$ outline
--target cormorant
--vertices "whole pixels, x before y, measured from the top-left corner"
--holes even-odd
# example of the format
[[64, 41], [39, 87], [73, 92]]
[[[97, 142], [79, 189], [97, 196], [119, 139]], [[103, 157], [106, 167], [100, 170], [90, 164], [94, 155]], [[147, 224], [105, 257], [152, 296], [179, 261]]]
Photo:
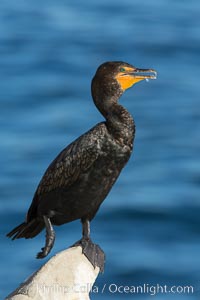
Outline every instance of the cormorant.
[[82, 223], [82, 238], [77, 244], [81, 245], [84, 253], [93, 264], [94, 266], [100, 264], [100, 268], [103, 269], [101, 258], [99, 263], [94, 251], [98, 251], [96, 245], [91, 242], [90, 235], [90, 222], [94, 217], [119, 175], [122, 169], [128, 161], [132, 151], [135, 132], [135, 126], [133, 118], [127, 110], [117, 102], [127, 88], [129, 88], [137, 82], [148, 78], [152, 79], [156, 79], [156, 71], [152, 69], [139, 69], [125, 62], [118, 61], [116, 62], [107, 62], [99, 66], [92, 81], [91, 90], [94, 103], [99, 111], [104, 116], [105, 121], [98, 124], [82, 135], [63, 150], [54, 160], [47, 169], [40, 182], [35, 193], [25, 221], [6, 235], [12, 239], [25, 238], [33, 238], [46, 227], [46, 240], [45, 245], [37, 255], [37, 258], [43, 258], [47, 256], [53, 247], [55, 235], [52, 225], [61, 225], [75, 220], [80, 219]]

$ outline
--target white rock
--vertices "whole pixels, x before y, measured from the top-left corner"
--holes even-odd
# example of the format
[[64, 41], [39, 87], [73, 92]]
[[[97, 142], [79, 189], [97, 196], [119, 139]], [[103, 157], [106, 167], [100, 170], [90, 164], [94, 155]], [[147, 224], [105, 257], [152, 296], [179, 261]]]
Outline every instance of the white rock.
[[82, 252], [82, 247], [74, 247], [63, 251], [54, 256], [50, 260], [31, 276], [6, 298], [6, 300], [58, 300], [89, 300], [89, 293], [99, 272], [99, 267], [94, 268]]

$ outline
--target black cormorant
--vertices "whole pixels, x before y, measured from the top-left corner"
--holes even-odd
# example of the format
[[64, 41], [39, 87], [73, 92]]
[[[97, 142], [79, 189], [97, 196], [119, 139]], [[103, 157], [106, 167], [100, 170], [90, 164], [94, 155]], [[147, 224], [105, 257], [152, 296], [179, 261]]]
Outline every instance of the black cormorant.
[[[81, 220], [83, 229], [82, 238], [77, 244], [81, 245], [84, 253], [91, 261], [94, 265], [98, 265], [92, 252], [98, 250], [91, 241], [90, 236], [90, 222], [94, 217], [119, 175], [122, 169], [126, 164], [130, 157], [133, 147], [133, 143], [135, 132], [135, 126], [133, 118], [127, 110], [117, 102], [127, 88], [129, 88], [137, 82], [148, 78], [152, 79], [156, 78], [156, 72], [151, 69], [139, 69], [129, 64], [121, 62], [107, 62], [101, 65], [97, 70], [92, 82], [91, 90], [94, 103], [106, 120], [98, 124], [73, 142], [62, 151], [49, 166], [43, 176], [34, 195], [31, 206], [29, 208], [25, 222], [13, 229], [7, 236], [13, 239], [22, 238], [33, 238], [46, 227], [46, 242], [41, 252], [37, 253], [37, 258], [43, 258], [48, 255], [53, 246], [55, 238], [55, 233], [51, 224], [59, 225], [79, 219]], [[104, 268], [101, 264], [99, 268]]]

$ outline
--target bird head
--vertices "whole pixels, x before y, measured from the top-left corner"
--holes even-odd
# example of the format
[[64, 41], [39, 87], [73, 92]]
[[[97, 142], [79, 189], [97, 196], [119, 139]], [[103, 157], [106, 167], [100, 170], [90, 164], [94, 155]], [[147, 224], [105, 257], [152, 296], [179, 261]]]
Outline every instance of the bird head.
[[117, 61], [115, 62], [107, 62], [99, 66], [93, 79], [92, 84], [92, 93], [94, 97], [97, 96], [96, 93], [102, 94], [103, 93], [111, 97], [116, 94], [117, 96], [122, 94], [125, 90], [131, 87], [136, 83], [143, 80], [147, 79], [156, 79], [157, 74], [155, 70], [151, 69], [141, 69], [124, 62]]

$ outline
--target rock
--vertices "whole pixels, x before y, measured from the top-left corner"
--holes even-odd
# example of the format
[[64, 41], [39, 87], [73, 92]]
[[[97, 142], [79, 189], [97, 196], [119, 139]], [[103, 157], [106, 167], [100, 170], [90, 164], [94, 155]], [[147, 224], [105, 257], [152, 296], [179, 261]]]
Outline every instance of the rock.
[[89, 293], [98, 275], [99, 271], [98, 267], [94, 268], [82, 252], [82, 247], [73, 247], [59, 253], [53, 257], [31, 276], [6, 298], [6, 300], [57, 300], [55, 299], [64, 300], [89, 300]]

